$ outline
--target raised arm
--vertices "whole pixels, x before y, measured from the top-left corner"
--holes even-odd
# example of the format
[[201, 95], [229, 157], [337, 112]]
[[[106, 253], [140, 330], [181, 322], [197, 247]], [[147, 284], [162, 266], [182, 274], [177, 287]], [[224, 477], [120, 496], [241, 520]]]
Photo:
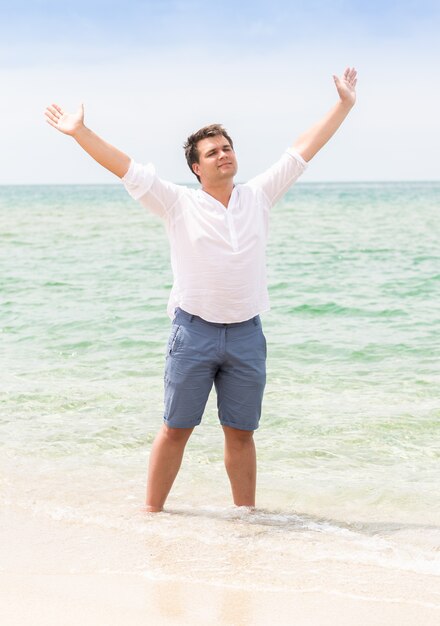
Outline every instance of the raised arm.
[[46, 108], [45, 113], [47, 122], [52, 126], [64, 134], [72, 136], [77, 142], [94, 160], [117, 176], [121, 178], [125, 175], [129, 168], [131, 160], [130, 157], [102, 139], [84, 125], [84, 106], [81, 104], [75, 113], [70, 113], [64, 112], [60, 106], [56, 104], [52, 104]]
[[356, 100], [356, 93], [355, 89], [357, 81], [357, 71], [353, 68], [347, 68], [341, 78], [334, 75], [333, 77], [340, 99], [338, 103], [331, 109], [327, 115], [298, 138], [293, 145], [293, 148], [302, 156], [305, 161], [310, 161], [315, 155], [328, 141], [333, 136], [344, 120], [354, 105]]

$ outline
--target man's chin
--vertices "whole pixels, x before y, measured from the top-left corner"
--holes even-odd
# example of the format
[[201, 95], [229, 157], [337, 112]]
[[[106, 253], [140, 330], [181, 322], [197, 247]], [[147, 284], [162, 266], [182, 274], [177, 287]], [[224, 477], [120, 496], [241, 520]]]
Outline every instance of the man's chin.
[[237, 168], [233, 166], [228, 166], [230, 167], [220, 167], [218, 171], [219, 171], [219, 173], [225, 177], [233, 177], [235, 176], [237, 172]]

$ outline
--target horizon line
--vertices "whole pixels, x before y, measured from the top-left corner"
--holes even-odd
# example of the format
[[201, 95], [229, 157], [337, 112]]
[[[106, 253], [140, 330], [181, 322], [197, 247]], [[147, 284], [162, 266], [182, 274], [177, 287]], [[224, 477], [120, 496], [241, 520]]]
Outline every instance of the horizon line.
[[[364, 184], [383, 183], [387, 184], [402, 183], [414, 184], [415, 183], [440, 183], [440, 178], [438, 179], [384, 179], [332, 180], [298, 181], [294, 183], [295, 186], [300, 185], [327, 184]], [[103, 186], [101, 187], [121, 186], [122, 182], [116, 182], [76, 183], [0, 183], [0, 187], [24, 187], [61, 186]], [[188, 182], [180, 182], [170, 181], [175, 184], [185, 186], [198, 186], [198, 183]], [[247, 184], [244, 182], [238, 182], [235, 184]]]

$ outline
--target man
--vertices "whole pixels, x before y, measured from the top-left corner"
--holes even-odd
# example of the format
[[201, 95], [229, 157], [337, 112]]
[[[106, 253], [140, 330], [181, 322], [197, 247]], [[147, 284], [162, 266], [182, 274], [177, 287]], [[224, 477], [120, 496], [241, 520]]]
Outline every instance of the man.
[[265, 380], [266, 345], [259, 314], [269, 309], [265, 268], [265, 253], [269, 210], [301, 175], [310, 160], [335, 133], [355, 103], [357, 76], [355, 68], [347, 68], [342, 77], [333, 76], [339, 100], [326, 116], [301, 136], [270, 169], [243, 185], [234, 185], [237, 164], [232, 141], [225, 129], [215, 124], [204, 128], [189, 137], [184, 147], [188, 165], [201, 184], [201, 189], [196, 190], [164, 181], [158, 178], [152, 165], [140, 166], [123, 153], [100, 138], [84, 125], [84, 110], [82, 104], [75, 114], [66, 113], [56, 104], [49, 106], [45, 113], [49, 124], [73, 138], [99, 163], [122, 179], [131, 196], [164, 220], [169, 238], [174, 280], [167, 311], [173, 322], [167, 348], [165, 372], [165, 403], [164, 422], [152, 446], [148, 471], [146, 510], [152, 512], [161, 511], [180, 467], [186, 443], [195, 426], [200, 423], [212, 384], [216, 387], [218, 412], [225, 436], [225, 462], [235, 506], [255, 507], [256, 455], [253, 434], [259, 423]]

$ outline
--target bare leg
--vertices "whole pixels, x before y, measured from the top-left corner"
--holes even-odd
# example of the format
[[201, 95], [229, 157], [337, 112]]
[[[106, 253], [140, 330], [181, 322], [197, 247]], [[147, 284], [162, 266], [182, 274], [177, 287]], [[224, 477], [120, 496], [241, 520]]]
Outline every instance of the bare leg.
[[226, 468], [231, 485], [234, 504], [238, 506], [255, 506], [256, 476], [256, 454], [255, 445], [253, 437], [253, 431], [248, 431], [236, 429], [227, 426], [223, 426], [225, 437], [225, 452], [224, 459]]
[[150, 456], [147, 485], [146, 508], [147, 512], [158, 512], [162, 510], [167, 497], [179, 470], [182, 460], [185, 446], [194, 428], [171, 428], [164, 424], [154, 440]]

